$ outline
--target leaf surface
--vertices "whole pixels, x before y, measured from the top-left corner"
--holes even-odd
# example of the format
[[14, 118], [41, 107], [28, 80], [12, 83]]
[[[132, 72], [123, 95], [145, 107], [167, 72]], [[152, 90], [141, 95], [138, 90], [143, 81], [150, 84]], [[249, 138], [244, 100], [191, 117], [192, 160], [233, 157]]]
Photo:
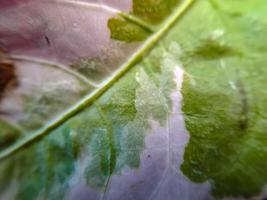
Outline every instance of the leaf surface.
[[199, 199], [208, 199], [229, 197], [256, 198], [264, 198], [264, 187], [266, 183], [265, 162], [265, 94], [263, 86], [265, 82], [265, 31], [267, 3], [263, 0], [230, 1], [214, 0], [185, 1], [171, 0], [98, 1], [94, 0], [20, 1], [13, 0], [0, 2], [0, 73], [5, 75], [0, 84], [0, 131], [0, 196], [4, 199], [130, 199]]

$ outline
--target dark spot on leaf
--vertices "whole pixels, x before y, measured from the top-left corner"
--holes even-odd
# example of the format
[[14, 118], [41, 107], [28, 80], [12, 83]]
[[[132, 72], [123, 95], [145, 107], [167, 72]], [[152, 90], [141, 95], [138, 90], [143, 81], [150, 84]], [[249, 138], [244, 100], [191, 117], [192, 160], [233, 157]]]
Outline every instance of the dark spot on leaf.
[[3, 97], [4, 93], [8, 88], [13, 87], [16, 85], [17, 81], [16, 73], [15, 71], [15, 67], [13, 63], [6, 53], [4, 51], [0, 49], [0, 101]]
[[210, 38], [204, 40], [192, 51], [187, 52], [187, 56], [188, 55], [191, 57], [196, 57], [204, 59], [208, 59], [212, 60], [213, 59], [217, 59], [228, 56], [239, 56], [242, 54], [230, 46], [224, 43], [217, 40], [217, 39]]
[[243, 15], [243, 13], [239, 12], [233, 12], [228, 14], [232, 17], [242, 17]]
[[150, 156], [152, 155], [148, 155], [148, 158], [152, 157]]
[[51, 44], [48, 36], [45, 36], [45, 39], [48, 46], [52, 45]]

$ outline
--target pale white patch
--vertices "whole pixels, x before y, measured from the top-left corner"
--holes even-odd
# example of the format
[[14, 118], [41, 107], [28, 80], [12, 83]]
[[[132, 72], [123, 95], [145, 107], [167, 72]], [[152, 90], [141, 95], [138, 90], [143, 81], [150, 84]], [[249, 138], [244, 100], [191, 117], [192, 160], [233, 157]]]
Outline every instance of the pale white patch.
[[224, 37], [225, 31], [226, 30], [221, 29], [218, 29], [214, 30], [211, 34], [211, 39], [216, 40], [222, 37], [223, 35]]
[[[173, 103], [172, 114], [168, 115], [167, 126], [162, 126], [157, 122], [150, 120], [151, 129], [145, 138], [145, 149], [140, 156], [141, 162], [138, 169], [126, 169], [119, 175], [112, 176], [109, 188], [105, 196], [110, 200], [135, 200], [139, 199], [158, 200], [172, 200], [175, 198], [186, 200], [203, 200], [212, 199], [209, 193], [210, 186], [208, 183], [200, 184], [193, 183], [183, 175], [179, 168], [183, 161], [184, 150], [189, 140], [189, 135], [185, 127], [184, 120], [181, 109], [182, 96], [180, 92], [182, 85], [184, 73], [181, 63], [176, 61], [177, 57], [167, 52], [164, 56], [162, 63], [162, 67], [175, 68], [175, 73], [176, 89], [171, 96]], [[143, 73], [143, 72], [135, 74], [137, 79], [140, 82]], [[179, 44], [172, 44], [171, 49], [179, 49]]]
[[19, 186], [18, 188], [18, 184], [16, 180], [12, 180], [9, 184], [9, 186], [7, 190], [5, 190], [2, 194], [1, 192], [1, 196], [0, 199], [4, 200], [11, 199], [15, 199]]

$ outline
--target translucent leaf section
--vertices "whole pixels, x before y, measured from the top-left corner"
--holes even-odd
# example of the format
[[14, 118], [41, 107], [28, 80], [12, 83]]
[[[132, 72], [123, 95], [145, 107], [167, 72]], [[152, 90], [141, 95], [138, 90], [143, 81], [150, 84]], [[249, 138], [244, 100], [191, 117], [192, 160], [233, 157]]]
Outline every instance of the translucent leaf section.
[[[154, 50], [151, 54], [128, 73], [91, 106], [78, 115], [67, 122], [40, 141], [19, 152], [14, 156], [3, 161], [0, 165], [1, 176], [0, 181], [0, 195], [9, 199], [20, 199], [24, 200], [39, 199], [123, 199], [132, 197], [130, 187], [137, 187], [140, 192], [135, 194], [135, 198], [152, 198], [156, 195], [160, 198], [161, 182], [166, 182], [165, 186], [171, 183], [168, 175], [166, 179], [164, 173], [169, 174], [174, 173], [171, 162], [165, 162], [166, 157], [171, 157], [173, 150], [169, 148], [170, 142], [168, 126], [169, 115], [173, 112], [172, 94], [177, 92], [176, 79], [174, 71], [180, 69], [171, 47], [167, 49], [161, 46]], [[147, 179], [146, 165], [140, 168], [140, 164], [144, 162], [145, 157], [148, 165], [151, 161], [151, 169], [160, 160], [160, 169], [154, 172], [155, 179]], [[131, 174], [131, 168], [136, 168], [138, 180], [134, 179]], [[120, 183], [124, 183], [124, 188], [119, 190]], [[146, 155], [140, 156], [145, 149], [147, 151]], [[139, 185], [139, 181], [145, 183]], [[145, 186], [145, 190], [140, 189]]]

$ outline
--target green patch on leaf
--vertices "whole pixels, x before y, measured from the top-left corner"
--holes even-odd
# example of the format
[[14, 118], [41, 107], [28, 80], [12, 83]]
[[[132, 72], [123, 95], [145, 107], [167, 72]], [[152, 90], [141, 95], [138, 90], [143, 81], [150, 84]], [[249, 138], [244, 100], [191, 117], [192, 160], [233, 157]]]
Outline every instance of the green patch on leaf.
[[196, 49], [191, 52], [187, 53], [192, 55], [189, 56], [195, 56], [196, 58], [211, 59], [219, 59], [228, 56], [238, 56], [240, 53], [237, 52], [237, 50], [233, 49], [233, 47], [222, 42], [221, 42], [215, 38], [209, 38], [207, 39], [202, 41]]
[[[183, 111], [187, 129], [190, 134], [190, 140], [185, 150], [184, 159], [181, 169], [185, 175], [195, 182], [202, 183], [208, 181], [211, 185], [211, 191], [213, 195], [220, 198], [225, 197], [252, 197], [260, 194], [267, 182], [266, 162], [267, 156], [267, 139], [266, 128], [267, 98], [265, 86], [267, 82], [266, 52], [259, 50], [267, 47], [263, 40], [259, 41], [266, 28], [265, 23], [266, 15], [257, 16], [254, 9], [249, 10], [241, 1], [236, 5], [237, 1], [233, 2], [227, 1], [227, 6], [234, 4], [240, 13], [240, 8], [246, 8], [244, 15], [234, 16], [224, 12], [219, 12], [218, 9], [225, 6], [224, 1], [214, 1], [218, 7], [214, 10], [214, 5], [208, 1], [201, 1], [197, 5], [185, 19], [182, 26], [184, 33], [180, 33], [178, 37], [182, 42], [185, 52], [192, 52], [186, 55], [189, 61], [185, 66], [186, 74], [182, 88], [183, 100]], [[226, 33], [219, 38], [224, 43], [211, 40], [199, 42], [195, 40], [195, 33], [185, 35], [191, 29], [201, 34], [200, 38], [209, 38], [213, 30], [223, 29]], [[261, 32], [252, 27], [251, 20], [256, 20], [255, 27], [262, 27]], [[198, 19], [204, 23], [200, 24], [192, 19]], [[255, 1], [256, 5], [264, 1]]]
[[142, 41], [148, 37], [149, 35], [149, 33], [143, 29], [143, 28], [137, 25], [121, 19], [120, 19], [113, 18], [108, 21], [108, 28], [110, 29], [111, 33], [111, 38], [127, 42], [131, 42]]

